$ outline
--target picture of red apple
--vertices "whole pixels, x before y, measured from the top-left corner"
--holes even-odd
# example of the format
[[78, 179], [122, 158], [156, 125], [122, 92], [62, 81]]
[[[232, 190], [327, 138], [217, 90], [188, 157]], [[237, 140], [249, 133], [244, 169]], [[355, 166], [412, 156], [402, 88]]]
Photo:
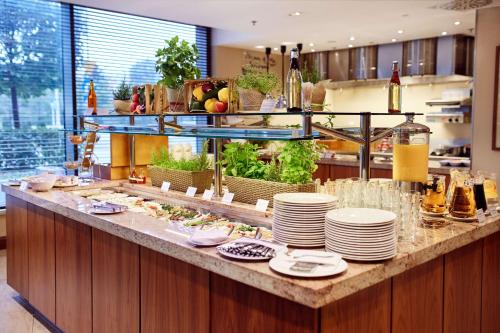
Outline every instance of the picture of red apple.
[[215, 108], [217, 113], [223, 113], [227, 110], [228, 106], [228, 103], [223, 102], [219, 101], [215, 103]]

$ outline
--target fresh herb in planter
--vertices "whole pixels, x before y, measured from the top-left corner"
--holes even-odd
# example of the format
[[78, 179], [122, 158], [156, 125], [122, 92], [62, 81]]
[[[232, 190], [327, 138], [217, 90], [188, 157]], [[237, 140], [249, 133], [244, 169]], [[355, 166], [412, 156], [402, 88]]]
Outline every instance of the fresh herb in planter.
[[165, 41], [167, 46], [156, 51], [156, 72], [162, 74], [162, 79], [157, 82], [163, 84], [172, 89], [178, 89], [182, 87], [184, 83], [184, 80], [195, 79], [199, 78], [201, 75], [196, 63], [199, 57], [199, 53], [195, 44], [189, 44], [186, 40], [179, 41], [179, 37], [177, 36]]
[[314, 65], [314, 63], [311, 67], [305, 60], [304, 64], [303, 69], [301, 73], [303, 82], [310, 82], [314, 84], [318, 83], [319, 82], [321, 77], [320, 76], [319, 70]]
[[316, 161], [321, 157], [317, 150], [317, 146], [313, 140], [309, 141], [290, 141], [286, 143], [278, 157], [281, 167], [281, 181], [292, 184], [304, 184], [312, 182], [312, 175], [317, 168]]
[[225, 149], [223, 154], [224, 158], [221, 163], [225, 166], [225, 174], [229, 176], [257, 179], [263, 179], [266, 171], [266, 166], [264, 162], [258, 159], [259, 155], [258, 150], [258, 145], [255, 145], [246, 143], [244, 144], [235, 142], [224, 145]]
[[277, 161], [274, 157], [269, 164], [259, 160], [258, 145], [250, 144], [232, 143], [225, 145], [224, 158], [221, 163], [225, 166], [225, 175], [230, 176], [256, 179], [293, 184], [306, 184], [312, 182], [312, 175], [317, 168], [316, 162], [320, 156], [317, 150], [320, 147], [312, 141], [291, 141], [286, 143], [280, 152]]
[[278, 85], [278, 80], [277, 76], [273, 73], [266, 73], [262, 72], [251, 66], [246, 65], [243, 69], [243, 74], [239, 75], [236, 80], [236, 84], [239, 88], [246, 89], [255, 90], [259, 92], [264, 95], [272, 92]]
[[172, 154], [165, 148], [160, 149], [157, 153], [153, 153], [151, 165], [165, 169], [181, 170], [190, 171], [202, 171], [206, 170], [210, 168], [210, 162], [208, 159], [208, 141], [205, 141], [202, 149], [201, 153], [189, 159], [181, 159], [177, 160], [173, 158]]
[[113, 90], [113, 94], [114, 100], [116, 100], [127, 101], [131, 99], [131, 90], [132, 92], [131, 86], [127, 85], [124, 78], [121, 84], [120, 84], [116, 90]]

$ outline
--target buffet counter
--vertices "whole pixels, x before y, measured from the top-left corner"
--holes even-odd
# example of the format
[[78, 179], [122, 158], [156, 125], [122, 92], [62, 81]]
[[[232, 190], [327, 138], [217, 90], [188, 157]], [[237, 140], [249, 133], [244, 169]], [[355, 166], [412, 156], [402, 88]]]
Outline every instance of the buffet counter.
[[[455, 223], [437, 230], [418, 228], [415, 243], [399, 243], [398, 255], [392, 260], [370, 264], [350, 262], [346, 273], [331, 278], [315, 279], [296, 279], [273, 273], [267, 262], [249, 263], [229, 260], [219, 256], [214, 248], [195, 248], [188, 243], [186, 235], [173, 230], [155, 218], [132, 212], [110, 215], [93, 215], [88, 213], [88, 200], [65, 191], [34, 192], [3, 185], [2, 190], [7, 194], [7, 245], [8, 283], [50, 321], [66, 332], [388, 332], [471, 332], [482, 326], [484, 332], [493, 332], [498, 323], [500, 263], [500, 218], [487, 218], [484, 223]], [[189, 198], [194, 204], [247, 216], [249, 220], [265, 225], [270, 223], [272, 212], [258, 213], [249, 206], [235, 204], [234, 210], [214, 201], [204, 202], [199, 198]], [[173, 192], [165, 193], [146, 185], [132, 185], [124, 183], [123, 187], [157, 197], [181, 201], [187, 199]], [[91, 185], [97, 187], [118, 186], [120, 182], [103, 181]]]

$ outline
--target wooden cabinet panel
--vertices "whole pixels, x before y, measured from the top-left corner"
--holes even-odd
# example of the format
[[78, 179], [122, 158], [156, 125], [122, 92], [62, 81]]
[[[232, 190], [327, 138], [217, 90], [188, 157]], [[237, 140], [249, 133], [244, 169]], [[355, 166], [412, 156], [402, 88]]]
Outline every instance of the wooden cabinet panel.
[[394, 277], [392, 291], [392, 332], [418, 333], [422, 332], [431, 333], [438, 333], [442, 332], [443, 299], [443, 257], [439, 257], [431, 261], [423, 264]]
[[209, 297], [209, 272], [205, 270], [146, 248], [141, 247], [140, 252], [141, 286], [141, 332], [157, 333], [186, 333], [195, 332], [200, 333], [209, 332], [209, 314], [210, 310]]
[[444, 318], [444, 333], [469, 333], [480, 332], [481, 322], [481, 279], [482, 253], [483, 241], [480, 240], [449, 253], [445, 255], [444, 262]]
[[313, 180], [319, 178], [321, 181], [321, 183], [324, 183], [326, 180], [330, 178], [330, 165], [326, 164], [318, 164], [318, 169], [314, 172], [313, 176]]
[[6, 199], [6, 222], [7, 244], [7, 283], [22, 296], [28, 300], [29, 297], [28, 254], [28, 235], [27, 212], [27, 202], [7, 194]]
[[332, 180], [344, 178], [359, 177], [359, 167], [343, 166], [335, 165], [331, 165], [330, 172], [330, 177]]
[[139, 332], [140, 313], [139, 270], [139, 246], [130, 242], [96, 229], [92, 229], [92, 301], [93, 315], [92, 319], [93, 333], [120, 333], [125, 332], [130, 333]]
[[336, 302], [328, 305], [321, 309], [321, 333], [332, 333], [375, 332], [379, 333], [387, 332], [391, 332], [391, 280], [389, 279]]
[[392, 179], [392, 169], [385, 169], [371, 168], [370, 170], [370, 174], [371, 178], [388, 178]]
[[232, 332], [244, 333], [248, 332], [271, 333], [284, 333], [317, 332], [318, 318], [318, 311], [284, 299], [213, 273], [210, 273], [210, 331], [215, 333]]
[[70, 333], [78, 332], [79, 333], [92, 332], [92, 304], [91, 265], [92, 261], [91, 254], [91, 228], [85, 224], [74, 221], [61, 215], [55, 214], [55, 245], [56, 267], [56, 316], [55, 323], [59, 328], [65, 332]]
[[482, 333], [496, 333], [500, 332], [500, 232], [496, 232], [496, 233], [484, 239], [483, 256], [482, 293], [482, 325], [481, 323]]
[[55, 322], [55, 243], [54, 220], [54, 213], [38, 206], [28, 203], [28, 226], [29, 276], [29, 302], [39, 311], [47, 317], [50, 321]]

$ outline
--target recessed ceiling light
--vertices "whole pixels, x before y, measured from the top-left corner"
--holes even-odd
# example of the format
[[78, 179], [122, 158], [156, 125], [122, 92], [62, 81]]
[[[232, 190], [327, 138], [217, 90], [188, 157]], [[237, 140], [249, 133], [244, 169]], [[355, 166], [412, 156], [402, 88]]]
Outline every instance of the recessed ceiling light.
[[404, 32], [404, 31], [400, 29], [400, 30], [397, 31], [398, 34], [403, 34]]
[[461, 22], [460, 21], [456, 21], [455, 20], [454, 25], [458, 25], [457, 26], [461, 24]]
[[256, 46], [255, 47], [255, 48], [260, 49], [262, 49], [266, 47], [262, 45], [258, 45]]
[[273, 50], [276, 51], [279, 49], [276, 47], [274, 47]]
[[395, 42], [398, 40], [395, 38], [394, 38], [390, 41]]
[[288, 16], [298, 16], [302, 15], [302, 12], [296, 11], [288, 14], [290, 15]]
[[315, 52], [315, 49], [311, 49], [311, 52]]
[[285, 45], [290, 45], [297, 44], [295, 42], [285, 41], [284, 41], [280, 44]]
[[348, 47], [351, 48], [354, 46], [351, 44], [349, 44]]
[[312, 47], [314, 46], [314, 43], [309, 43], [309, 46]]
[[448, 32], [444, 31], [440, 34], [444, 36], [448, 34], [446, 33]]
[[354, 35], [353, 37], [352, 35], [349, 39], [349, 40], [354, 41], [355, 39]]

